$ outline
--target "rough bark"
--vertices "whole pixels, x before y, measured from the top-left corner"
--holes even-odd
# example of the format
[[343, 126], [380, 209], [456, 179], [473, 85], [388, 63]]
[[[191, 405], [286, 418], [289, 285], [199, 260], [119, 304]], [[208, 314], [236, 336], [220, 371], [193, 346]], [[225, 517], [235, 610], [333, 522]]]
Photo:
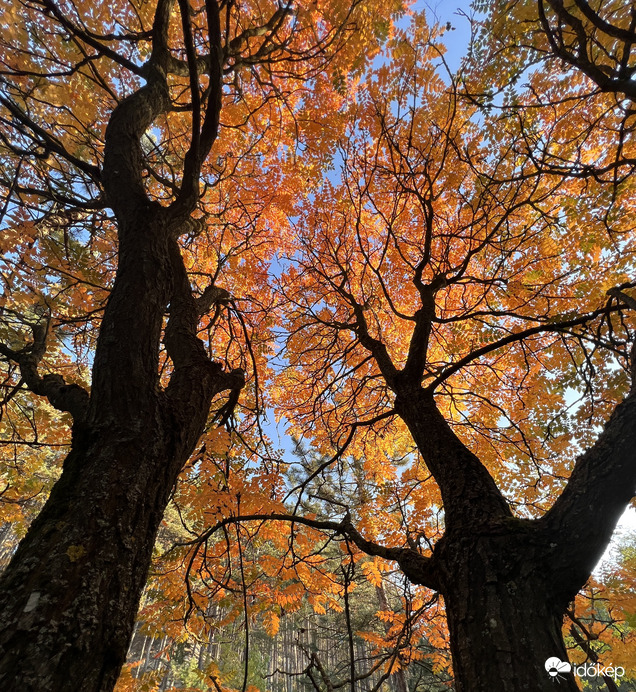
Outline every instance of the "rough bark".
[[636, 492], [636, 392], [632, 385], [632, 392], [615, 410], [594, 445], [578, 458], [569, 481], [549, 512], [539, 521], [550, 538], [549, 546], [551, 565], [559, 590], [559, 597], [564, 606], [572, 599], [585, 583], [595, 565], [601, 557], [621, 515]]
[[220, 391], [243, 385], [240, 373], [225, 374], [219, 365], [209, 361], [190, 324], [180, 324], [169, 343], [175, 365], [171, 385], [163, 392], [158, 383], [158, 352], [161, 323], [166, 305], [175, 292], [177, 270], [181, 262], [181, 281], [185, 275], [175, 242], [146, 208], [137, 228], [121, 246], [119, 270], [103, 322], [94, 369], [94, 382], [87, 419], [74, 425], [72, 447], [59, 480], [0, 581], [0, 647], [0, 682], [4, 690], [111, 690], [125, 658], [140, 595], [146, 579], [156, 533], [175, 481], [203, 430], [212, 398]]
[[[532, 523], [514, 519], [505, 519], [477, 533], [459, 536], [447, 535], [436, 553], [443, 583], [442, 587], [449, 626], [456, 692], [547, 692], [555, 689], [555, 681], [545, 669], [545, 660], [556, 657], [563, 661], [568, 660], [561, 632], [563, 614], [560, 604], [556, 603], [545, 559], [546, 540]], [[572, 674], [558, 676], [558, 690], [578, 691]]]
[[[3, 354], [19, 363], [26, 383], [31, 389], [74, 417], [72, 445], [60, 478], [0, 580], [0, 687], [9, 692], [72, 690], [104, 692], [113, 688], [127, 652], [142, 589], [146, 580], [156, 534], [176, 479], [204, 430], [213, 397], [223, 390], [240, 390], [245, 380], [242, 372], [225, 373], [219, 364], [210, 361], [196, 331], [203, 304], [194, 297], [177, 243], [197, 202], [199, 169], [216, 136], [220, 103], [220, 69], [211, 76], [211, 114], [207, 112], [183, 181], [185, 191], [170, 208], [149, 200], [144, 187], [141, 136], [169, 104], [166, 75], [170, 57], [166, 41], [172, 0], [159, 0], [154, 22], [152, 55], [144, 70], [147, 84], [123, 100], [112, 114], [106, 132], [102, 179], [105, 195], [117, 218], [119, 245], [118, 270], [103, 317], [94, 362], [90, 395], [55, 376], [40, 377], [36, 369], [46, 346], [41, 326], [34, 327], [34, 344], [16, 353], [4, 347]], [[173, 367], [169, 385], [163, 390], [159, 380], [159, 352], [165, 313], [170, 314], [163, 339]], [[216, 3], [210, 25], [216, 22], [213, 47], [218, 51], [220, 38]]]
[[[549, 513], [536, 521], [516, 519], [484, 466], [457, 437], [436, 409], [432, 396], [424, 391], [396, 397], [396, 411], [402, 416], [441, 489], [446, 517], [446, 529], [425, 569], [414, 562], [410, 580], [438, 589], [445, 599], [457, 692], [508, 692], [554, 690], [554, 680], [545, 669], [545, 661], [553, 656], [568, 661], [562, 635], [562, 623], [569, 603], [585, 583], [610, 538], [618, 518], [633, 495], [636, 484], [636, 396], [635, 390], [617, 407], [595, 444], [578, 459], [567, 485]], [[571, 673], [558, 676], [559, 689], [574, 691], [578, 688]]]

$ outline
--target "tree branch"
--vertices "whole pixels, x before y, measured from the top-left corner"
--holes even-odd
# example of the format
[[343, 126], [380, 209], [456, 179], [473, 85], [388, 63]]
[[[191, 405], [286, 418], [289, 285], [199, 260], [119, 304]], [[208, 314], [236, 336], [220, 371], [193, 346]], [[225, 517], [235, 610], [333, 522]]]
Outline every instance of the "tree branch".
[[9, 112], [14, 119], [23, 125], [36, 135], [39, 139], [39, 144], [53, 153], [57, 154], [63, 158], [73, 166], [87, 175], [95, 182], [100, 182], [101, 175], [98, 167], [74, 156], [67, 151], [62, 144], [49, 133], [32, 120], [16, 103], [7, 96], [0, 94], [0, 102]]
[[582, 587], [601, 556], [621, 515], [636, 491], [636, 393], [632, 392], [624, 401], [617, 406], [594, 445], [578, 458], [567, 485], [548, 513], [537, 522], [545, 528], [550, 550], [550, 558], [556, 577], [553, 583], [562, 585], [560, 596], [566, 605]]
[[108, 58], [137, 75], [143, 76], [143, 68], [137, 65], [102, 43], [96, 36], [83, 30], [71, 22], [52, 0], [38, 0], [38, 2], [44, 9], [44, 13], [53, 16], [60, 24], [68, 32], [96, 50], [100, 54]]
[[[580, 19], [565, 9], [562, 0], [538, 0], [538, 10], [540, 23], [554, 55], [582, 71], [604, 91], [611, 93], [623, 93], [632, 100], [636, 100], [636, 85], [632, 78], [634, 69], [627, 66], [621, 58], [610, 55], [617, 65], [613, 70], [608, 66], [596, 64], [590, 54], [590, 34]], [[589, 21], [610, 40], [621, 40], [630, 48], [636, 39], [636, 33], [630, 30], [624, 30], [606, 22], [584, 2], [576, 0], [576, 4]], [[566, 45], [561, 26], [567, 26], [576, 36], [576, 46]], [[559, 27], [555, 28], [551, 25], [545, 11], [545, 1], [558, 17]]]
[[396, 383], [396, 378], [399, 372], [395, 366], [384, 343], [370, 335], [363, 307], [356, 302], [350, 294], [345, 295], [352, 306], [356, 320], [355, 333], [360, 343], [371, 353], [377, 364], [387, 384], [390, 388], [395, 389]]
[[447, 368], [425, 387], [427, 391], [434, 391], [439, 385], [466, 366], [476, 360], [507, 345], [524, 340], [538, 334], [560, 332], [571, 327], [583, 325], [604, 314], [617, 311], [617, 307], [605, 306], [585, 315], [567, 320], [547, 322], [531, 328], [514, 333], [497, 341], [493, 342], [471, 352], [452, 365]]
[[443, 285], [441, 281], [432, 286], [425, 286], [419, 289], [422, 301], [422, 306], [415, 315], [415, 324], [411, 338], [406, 363], [398, 377], [400, 383], [420, 387], [427, 359], [428, 347], [432, 324], [435, 314], [435, 291]]
[[22, 379], [30, 391], [37, 395], [46, 397], [51, 405], [59, 411], [70, 413], [76, 423], [85, 420], [89, 399], [89, 394], [84, 388], [76, 384], [67, 384], [62, 376], [58, 374], [39, 375], [38, 367], [46, 351], [46, 341], [49, 329], [49, 320], [43, 320], [32, 326], [33, 344], [18, 351], [14, 351], [0, 342], [0, 354], [17, 363], [20, 368]]
[[209, 286], [199, 298], [194, 297], [190, 283], [176, 239], [168, 238], [173, 287], [170, 303], [170, 315], [166, 326], [164, 340], [166, 350], [174, 365], [174, 370], [165, 393], [174, 402], [186, 402], [199, 372], [198, 386], [207, 375], [212, 375], [215, 381], [214, 390], [218, 392], [228, 389], [232, 391], [231, 398], [236, 397], [245, 384], [245, 373], [239, 368], [225, 374], [219, 364], [210, 360], [203, 344], [196, 334], [200, 316], [215, 303], [228, 301], [229, 294], [225, 289]]
[[200, 537], [177, 545], [192, 545], [201, 546], [215, 533], [225, 526], [246, 521], [281, 521], [293, 524], [299, 524], [320, 530], [332, 531], [351, 541], [357, 547], [366, 554], [397, 562], [403, 572], [412, 583], [426, 586], [439, 591], [439, 579], [433, 558], [425, 557], [410, 548], [388, 548], [364, 538], [353, 525], [348, 514], [339, 522], [315, 519], [292, 514], [275, 512], [263, 514], [251, 514], [227, 517], [221, 520], [207, 530]]
[[218, 135], [222, 102], [223, 72], [223, 56], [219, 9], [216, 0], [205, 0], [210, 45], [208, 98], [202, 125], [200, 119], [201, 104], [198, 81], [198, 64], [192, 40], [187, 0], [179, 0], [181, 9], [184, 35], [189, 73], [193, 113], [192, 120], [192, 137], [190, 147], [184, 158], [184, 166], [181, 190], [170, 208], [172, 214], [179, 218], [192, 212], [198, 200], [201, 167], [208, 155]]
[[114, 110], [106, 127], [103, 170], [104, 187], [109, 204], [120, 220], [138, 210], [140, 205], [148, 204], [148, 200], [143, 180], [144, 156], [140, 139], [157, 117], [169, 108], [170, 102], [166, 76], [170, 53], [167, 41], [171, 7], [174, 0], [159, 0], [153, 24], [153, 46], [150, 59], [144, 68], [147, 84], [123, 100]]

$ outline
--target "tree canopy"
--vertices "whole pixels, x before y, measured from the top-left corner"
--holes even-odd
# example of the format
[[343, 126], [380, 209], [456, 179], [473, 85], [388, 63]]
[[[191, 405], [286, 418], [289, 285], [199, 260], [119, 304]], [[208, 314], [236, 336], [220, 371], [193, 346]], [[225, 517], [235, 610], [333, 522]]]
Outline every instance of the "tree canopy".
[[[384, 627], [364, 630], [378, 664], [357, 664], [351, 643], [350, 667], [337, 680], [308, 652], [306, 674], [317, 691], [382, 674], [388, 681], [433, 644], [432, 670], [453, 675], [456, 691], [551, 689], [545, 659], [568, 656], [567, 645], [598, 663], [598, 620], [612, 616], [606, 640], [619, 661], [629, 661], [633, 605], [614, 576], [605, 579], [610, 605], [599, 610], [589, 578], [635, 488], [634, 290], [634, 11], [621, 2], [476, 2], [470, 53], [454, 74], [444, 62], [446, 27], [430, 23], [423, 11], [368, 0], [301, 3], [165, 0], [92, 6], [46, 0], [9, 3], [9, 29], [0, 39], [0, 164], [3, 294], [1, 300], [3, 519], [20, 539], [35, 518], [0, 583], [5, 601], [0, 678], [18, 689], [65, 689], [67, 671], [88, 690], [111, 690], [122, 666], [149, 567], [150, 575], [142, 621], [176, 639], [239, 618], [249, 643], [250, 617], [274, 635], [284, 613], [305, 601], [318, 613], [341, 610], [353, 643], [350, 600], [364, 581], [402, 591], [379, 609]], [[274, 448], [267, 416], [299, 441], [295, 457]], [[201, 669], [201, 684], [229, 690], [213, 660]], [[578, 690], [574, 674], [564, 672], [565, 689]], [[119, 689], [139, 685], [129, 671]], [[619, 569], [629, 582], [629, 554]]]

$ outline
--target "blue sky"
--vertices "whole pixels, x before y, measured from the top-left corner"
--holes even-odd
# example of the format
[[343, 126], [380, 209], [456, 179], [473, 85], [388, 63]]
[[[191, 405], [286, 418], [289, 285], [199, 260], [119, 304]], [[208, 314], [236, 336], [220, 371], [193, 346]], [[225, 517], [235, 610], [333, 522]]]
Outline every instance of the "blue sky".
[[444, 42], [449, 51], [445, 56], [451, 70], [455, 71], [458, 67], [461, 59], [466, 52], [470, 38], [470, 23], [465, 15], [470, 15], [470, 2], [454, 0], [453, 1], [433, 0], [426, 2], [415, 2], [415, 9], [424, 8], [427, 14], [428, 20], [431, 24], [437, 20], [441, 25], [450, 22], [453, 29], [445, 33]]

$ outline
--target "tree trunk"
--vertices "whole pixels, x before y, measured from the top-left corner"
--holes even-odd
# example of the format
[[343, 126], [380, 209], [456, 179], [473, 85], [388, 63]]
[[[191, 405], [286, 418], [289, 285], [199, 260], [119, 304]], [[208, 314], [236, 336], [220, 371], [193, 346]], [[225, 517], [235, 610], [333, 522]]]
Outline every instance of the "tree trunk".
[[464, 579], [445, 598], [451, 641], [456, 692], [544, 692], [554, 691], [556, 681], [560, 690], [576, 692], [578, 688], [571, 673], [551, 677], [545, 667], [545, 660], [555, 657], [567, 663], [568, 659], [561, 634], [562, 617], [551, 611], [544, 601], [544, 593], [532, 588], [532, 582], [528, 582], [516, 592], [508, 591], [518, 585], [489, 583], [474, 578], [469, 581]]
[[[523, 520], [514, 517], [506, 501], [482, 462], [464, 445], [438, 411], [431, 392], [403, 385], [394, 407], [406, 423], [428, 467], [440, 486], [444, 506], [446, 530], [429, 559], [409, 551], [374, 550], [378, 554], [395, 559], [410, 580], [439, 591], [445, 598], [457, 692], [548, 692], [557, 680], [560, 690], [574, 692], [579, 689], [571, 672], [550, 675], [544, 665], [550, 657], [568, 663], [561, 628], [566, 609], [584, 585], [609, 540], [618, 518], [633, 495], [636, 478], [633, 449], [636, 438], [636, 386], [615, 410], [595, 443], [577, 460], [568, 483], [550, 510], [541, 519]], [[365, 541], [356, 540], [358, 545], [366, 550]]]
[[448, 619], [456, 692], [554, 692], [556, 681], [560, 690], [575, 692], [578, 688], [571, 673], [561, 673], [552, 677], [545, 668], [546, 659], [553, 658], [568, 661], [561, 630], [565, 610], [551, 587], [550, 573], [545, 560], [545, 540], [531, 522], [512, 519], [492, 524], [491, 529], [458, 537], [456, 533], [445, 536], [436, 552], [442, 576], [442, 590]]
[[[242, 374], [225, 374], [219, 365], [210, 361], [196, 335], [198, 314], [176, 240], [168, 234], [161, 207], [144, 205], [136, 214], [137, 224], [120, 223], [120, 259], [116, 280], [104, 315], [93, 370], [93, 387], [85, 412], [77, 410], [70, 453], [65, 462], [62, 475], [0, 580], [0, 688], [9, 692], [64, 691], [105, 692], [113, 688], [127, 652], [141, 593], [147, 576], [156, 534], [176, 479], [204, 430], [212, 398], [221, 390], [241, 386]], [[169, 301], [171, 314], [163, 338], [174, 367], [168, 388], [159, 387], [158, 359], [162, 320]]]
[[0, 625], [3, 654], [0, 664], [0, 686], [6, 691], [83, 690], [111, 690], [126, 656], [140, 596], [146, 580], [156, 534], [171, 490], [184, 460], [169, 456], [170, 440], [173, 436], [168, 429], [148, 428], [142, 436], [121, 429], [107, 432], [86, 431], [75, 440], [73, 450], [65, 462], [64, 475], [54, 488], [46, 505], [31, 527], [0, 583]]
[[[394, 672], [393, 672], [389, 680], [393, 684], [395, 692], [409, 692], [404, 668], [400, 668]], [[380, 606], [383, 611], [389, 611], [390, 609], [383, 582], [382, 582], [374, 588], [380, 605]], [[391, 628], [390, 622], [384, 622], [383, 626], [386, 634], [388, 635]]]
[[[178, 238], [187, 232], [197, 202], [200, 168], [217, 135], [223, 73], [214, 59], [210, 63], [210, 94], [201, 132], [193, 133], [191, 149], [185, 156], [181, 187], [170, 207], [151, 200], [146, 192], [141, 138], [157, 117], [171, 108], [167, 76], [170, 59], [167, 34], [174, 0], [158, 0], [154, 19], [152, 53], [146, 65], [145, 85], [122, 100], [112, 112], [105, 134], [104, 158], [100, 176], [107, 202], [116, 215], [119, 247], [117, 273], [103, 317], [94, 360], [90, 395], [77, 385], [67, 385], [59, 375], [38, 375], [38, 364], [45, 352], [47, 327], [35, 326], [33, 347], [17, 352], [5, 347], [2, 352], [18, 362], [26, 386], [60, 410], [70, 412], [74, 420], [71, 450], [60, 478], [0, 580], [0, 688], [8, 692], [110, 692], [125, 659], [158, 528], [176, 480], [204, 430], [213, 396], [226, 389], [238, 390], [245, 384], [243, 371], [224, 373], [220, 364], [211, 362], [197, 334], [199, 320], [219, 296], [214, 286], [195, 299], [179, 249]], [[221, 43], [217, 3], [209, 3], [210, 50], [219, 56]], [[162, 342], [172, 367], [168, 387], [162, 388], [159, 376], [159, 355]]]

